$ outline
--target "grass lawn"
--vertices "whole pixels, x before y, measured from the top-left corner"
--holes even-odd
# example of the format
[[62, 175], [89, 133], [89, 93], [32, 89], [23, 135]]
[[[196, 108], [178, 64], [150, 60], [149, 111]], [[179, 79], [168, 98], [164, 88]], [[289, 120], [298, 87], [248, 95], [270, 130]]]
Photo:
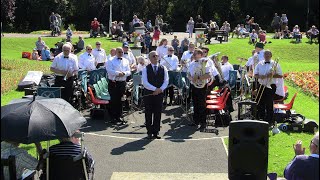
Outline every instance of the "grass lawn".
[[[26, 74], [28, 70], [39, 70], [45, 73], [49, 73], [50, 62], [39, 62], [23, 59], [21, 57], [21, 52], [26, 51], [32, 51], [35, 45], [36, 38], [6, 38], [1, 38], [1, 95], [1, 106], [5, 105], [13, 99], [22, 97], [25, 92], [14, 91], [18, 83]], [[306, 43], [305, 37], [302, 43], [298, 44], [289, 43], [292, 40], [280, 40], [268, 39], [268, 41], [273, 41], [265, 46], [265, 49], [270, 49], [273, 53], [273, 57], [280, 57], [280, 64], [284, 73], [298, 71], [319, 71], [319, 45]], [[283, 176], [283, 169], [293, 157], [292, 145], [298, 138], [305, 142], [303, 146], [308, 147], [312, 135], [303, 133], [293, 133], [289, 134], [281, 133], [274, 136], [270, 136], [269, 157], [269, 165], [268, 172], [277, 172], [279, 176]], [[247, 39], [229, 39], [230, 43], [209, 45], [210, 50], [209, 55], [219, 51], [223, 55], [228, 55], [231, 64], [240, 64], [236, 57], [247, 58], [251, 56], [251, 51], [255, 46], [249, 45]], [[289, 96], [287, 102], [289, 102], [295, 92], [299, 92], [294, 104], [293, 109], [300, 113], [309, 119], [313, 119], [319, 122], [319, 100], [311, 97], [303, 93], [300, 89], [286, 83], [289, 91]], [[105, 38], [98, 38], [94, 39], [85, 39], [85, 45], [90, 44], [94, 46], [96, 41], [102, 41], [102, 47], [108, 52], [111, 48], [121, 46], [121, 43], [113, 42]], [[53, 47], [55, 43], [61, 39], [61, 37], [43, 37], [43, 39], [49, 47]], [[33, 144], [29, 145], [20, 145], [24, 148], [28, 149], [31, 154], [35, 156], [35, 150]], [[47, 147], [45, 142], [42, 147]], [[228, 139], [224, 140], [227, 144]], [[52, 141], [53, 144], [58, 141]]]

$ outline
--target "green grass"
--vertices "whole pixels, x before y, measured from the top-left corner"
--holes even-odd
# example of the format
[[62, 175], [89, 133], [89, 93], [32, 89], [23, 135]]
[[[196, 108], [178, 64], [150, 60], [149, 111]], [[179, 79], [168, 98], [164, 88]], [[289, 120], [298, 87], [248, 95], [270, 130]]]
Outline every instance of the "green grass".
[[[282, 132], [279, 134], [273, 135], [270, 131], [269, 138], [269, 146], [268, 167], [268, 173], [275, 172], [277, 173], [278, 177], [283, 177], [283, 172], [288, 163], [293, 159], [294, 155], [293, 144], [295, 144], [297, 140], [302, 140], [303, 145], [306, 149], [305, 154], [306, 152], [306, 155], [310, 154], [309, 149], [309, 143], [313, 136], [313, 134], [301, 133], [290, 133], [290, 134]], [[224, 142], [228, 148], [228, 138], [224, 138]]]
[[[36, 158], [37, 158], [37, 152], [34, 144], [33, 143], [31, 144], [20, 144], [19, 147], [24, 149], [28, 151], [29, 154]], [[48, 149], [47, 142], [46, 140], [45, 142], [41, 142], [42, 149]], [[57, 140], [51, 140], [49, 145], [51, 146], [59, 143], [59, 141]]]
[[[40, 70], [44, 72], [49, 72], [50, 62], [39, 62], [23, 59], [21, 57], [21, 52], [26, 51], [31, 52], [35, 45], [36, 38], [6, 38], [1, 38], [1, 87], [10, 87], [5, 91], [1, 91], [1, 106], [5, 105], [13, 99], [20, 98], [25, 94], [22, 92], [14, 91], [18, 83], [26, 74], [28, 70]], [[273, 53], [273, 57], [280, 57], [280, 62], [283, 72], [304, 71], [319, 71], [319, 45], [313, 43], [312, 45], [305, 43], [306, 39], [303, 39], [303, 43], [297, 44], [290, 43], [291, 40], [275, 40], [270, 38], [267, 40], [273, 42], [266, 45], [264, 49], [270, 49]], [[283, 170], [293, 156], [292, 144], [299, 138], [308, 144], [313, 135], [302, 133], [292, 133], [289, 135], [285, 133], [281, 133], [270, 137], [269, 148], [269, 165], [268, 172], [277, 172], [279, 176], [283, 176]], [[300, 89], [287, 83], [285, 83], [289, 91], [289, 96], [287, 102], [289, 102], [295, 92], [298, 92], [293, 108], [296, 112], [300, 113], [309, 119], [313, 119], [319, 122], [319, 100], [303, 93]], [[221, 52], [221, 55], [228, 55], [232, 64], [240, 64], [236, 57], [247, 58], [251, 56], [251, 51], [255, 46], [249, 45], [247, 39], [230, 39], [230, 43], [209, 45], [211, 55], [216, 52]], [[90, 44], [94, 46], [96, 41], [102, 41], [102, 47], [109, 53], [110, 49], [121, 45], [121, 43], [113, 42], [106, 38], [85, 39], [85, 45]], [[49, 47], [54, 47], [52, 46], [63, 37], [43, 37], [43, 39]], [[28, 149], [29, 153], [36, 156], [34, 144], [20, 146], [24, 148]], [[45, 141], [42, 146], [46, 148]], [[57, 141], [52, 141], [52, 143], [57, 143]], [[246, 64], [243, 61], [242, 65]], [[227, 144], [228, 139], [225, 140]]]

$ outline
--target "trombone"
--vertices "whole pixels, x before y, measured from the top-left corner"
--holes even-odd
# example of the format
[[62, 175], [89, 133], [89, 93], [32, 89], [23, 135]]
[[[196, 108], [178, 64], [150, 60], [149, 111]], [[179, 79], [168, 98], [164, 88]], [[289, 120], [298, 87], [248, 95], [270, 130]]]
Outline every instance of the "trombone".
[[274, 73], [279, 61], [279, 58], [277, 58], [276, 57], [275, 62], [272, 66], [271, 70], [272, 76], [265, 81], [267, 81], [266, 85], [260, 85], [255, 98], [254, 101], [258, 103], [256, 104], [259, 105], [261, 98], [264, 92], [266, 86], [271, 83], [271, 82], [273, 78], [273, 73]]

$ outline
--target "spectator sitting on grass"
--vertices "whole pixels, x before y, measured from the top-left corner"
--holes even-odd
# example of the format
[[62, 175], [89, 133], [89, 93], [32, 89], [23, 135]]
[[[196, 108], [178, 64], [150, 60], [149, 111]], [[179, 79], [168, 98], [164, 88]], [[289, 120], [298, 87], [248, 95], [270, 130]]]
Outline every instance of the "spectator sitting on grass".
[[41, 53], [41, 59], [44, 61], [53, 60], [53, 58], [50, 53], [49, 48], [48, 46], [45, 46]]
[[287, 25], [283, 31], [282, 36], [284, 39], [290, 39], [291, 37], [291, 33]]
[[70, 27], [68, 27], [66, 31], [66, 40], [67, 42], [71, 42], [72, 35], [73, 35], [72, 31]]
[[284, 171], [284, 177], [289, 180], [319, 180], [319, 132], [317, 132], [314, 136], [310, 143], [309, 148], [311, 155], [305, 155], [305, 148], [302, 148], [302, 141], [298, 140], [296, 144], [293, 145], [294, 153], [295, 151], [295, 156], [292, 161], [288, 164]]
[[233, 39], [235, 33], [236, 34], [238, 39], [240, 35], [240, 27], [241, 29], [240, 24], [238, 24], [235, 28], [232, 33], [232, 37]]
[[255, 33], [255, 29], [252, 29], [252, 33], [249, 34], [249, 43], [251, 44], [255, 44], [257, 42], [258, 36], [256, 32]]
[[75, 48], [75, 53], [77, 53], [83, 50], [84, 48], [85, 43], [82, 37], [83, 36], [79, 36], [79, 38], [78, 42], [74, 45], [73, 45]]
[[308, 32], [307, 30], [307, 35], [309, 39], [310, 37], [310, 41], [312, 44], [312, 40], [316, 38], [319, 38], [319, 31], [314, 24]]
[[34, 49], [33, 50], [33, 51], [31, 55], [31, 59], [34, 60], [41, 60], [41, 59], [36, 48]]
[[249, 36], [249, 32], [247, 30], [242, 23], [240, 26], [240, 37], [243, 38], [248, 37]]
[[258, 38], [259, 36], [259, 42], [266, 44], [267, 43], [266, 38], [266, 33], [262, 30], [260, 30], [259, 33]]
[[41, 54], [42, 49], [43, 49], [46, 44], [45, 43], [39, 35], [38, 40], [37, 42], [36, 40], [35, 46], [36, 44], [36, 48], [38, 52], [38, 54]]

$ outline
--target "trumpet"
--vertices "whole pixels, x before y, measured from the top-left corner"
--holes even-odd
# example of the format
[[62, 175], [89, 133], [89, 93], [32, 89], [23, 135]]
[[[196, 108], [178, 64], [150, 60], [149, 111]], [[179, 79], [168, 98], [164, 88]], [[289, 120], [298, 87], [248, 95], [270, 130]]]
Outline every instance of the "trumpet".
[[[267, 78], [267, 82], [266, 85], [261, 85], [258, 90], [256, 96], [257, 97], [253, 100], [258, 103], [256, 104], [259, 105], [260, 101], [266, 86], [271, 86], [268, 84], [270, 84], [273, 78], [273, 74], [270, 78]], [[275, 62], [272, 66], [271, 71], [272, 75], [275, 71], [277, 66], [278, 66], [279, 58], [277, 58], [276, 57]]]
[[69, 68], [63, 80], [66, 81], [67, 79], [68, 74], [69, 72]]

